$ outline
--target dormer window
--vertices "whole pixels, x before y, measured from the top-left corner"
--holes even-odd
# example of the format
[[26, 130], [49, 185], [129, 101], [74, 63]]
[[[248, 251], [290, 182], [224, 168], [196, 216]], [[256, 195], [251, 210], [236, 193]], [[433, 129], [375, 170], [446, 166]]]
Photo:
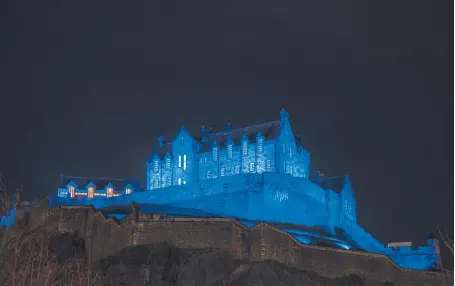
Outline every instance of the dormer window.
[[156, 158], [154, 161], [154, 171], [156, 174], [159, 170], [159, 162]]
[[213, 161], [216, 161], [214, 162], [218, 161], [218, 148], [216, 147], [214, 148], [213, 149]]
[[108, 187], [107, 190], [107, 196], [108, 198], [113, 197], [114, 191], [113, 193], [113, 188], [112, 187]]
[[183, 170], [186, 170], [187, 168], [187, 156], [185, 153], [183, 156]]
[[74, 198], [75, 194], [75, 187], [73, 186], [69, 186], [68, 188], [68, 192], [71, 198]]
[[263, 139], [261, 138], [259, 139], [258, 139], [257, 143], [258, 149], [258, 153], [262, 153], [263, 151]]
[[231, 143], [229, 146], [228, 144], [228, 159], [232, 159], [233, 155], [233, 147]]
[[88, 193], [87, 191], [88, 198], [93, 199], [94, 197], [94, 187], [89, 187], [88, 189]]
[[248, 154], [248, 143], [246, 141], [242, 142], [242, 144], [243, 156], [247, 156]]

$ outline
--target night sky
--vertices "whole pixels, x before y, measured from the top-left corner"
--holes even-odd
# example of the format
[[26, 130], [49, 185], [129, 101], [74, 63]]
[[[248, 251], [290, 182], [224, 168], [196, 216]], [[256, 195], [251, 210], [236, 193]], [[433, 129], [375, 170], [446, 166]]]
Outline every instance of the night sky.
[[234, 128], [278, 119], [281, 107], [288, 110], [294, 133], [302, 135], [305, 147], [312, 153], [312, 172], [319, 170], [328, 176], [350, 173], [356, 198], [359, 223], [382, 242], [411, 240], [419, 244], [440, 224], [453, 233], [453, 145], [453, 1], [292, 1], [251, 0], [197, 1], [142, 1], [2, 1], [0, 8], [1, 51], [0, 73], [0, 170], [11, 187], [23, 184], [25, 197], [44, 196], [56, 191], [60, 175], [145, 178], [145, 161], [155, 147], [159, 134], [171, 141], [181, 123], [197, 137], [202, 124], [210, 124], [219, 131], [229, 120]]

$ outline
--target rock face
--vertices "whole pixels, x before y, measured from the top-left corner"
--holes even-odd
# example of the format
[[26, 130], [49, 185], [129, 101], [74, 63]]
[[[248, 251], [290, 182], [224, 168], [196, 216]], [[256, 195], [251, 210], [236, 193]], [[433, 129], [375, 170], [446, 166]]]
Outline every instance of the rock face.
[[260, 223], [250, 229], [232, 218], [170, 218], [157, 214], [145, 214], [133, 209], [130, 215], [120, 222], [105, 216], [91, 207], [62, 207], [51, 209], [41, 209], [18, 222], [17, 226], [32, 228], [42, 226], [57, 236], [51, 240], [54, 251], [60, 253], [61, 259], [74, 255], [85, 256], [87, 261], [101, 271], [110, 285], [363, 285], [453, 285], [453, 278], [443, 271], [422, 271], [401, 269], [386, 256], [363, 252], [301, 244], [291, 236], [269, 224]]

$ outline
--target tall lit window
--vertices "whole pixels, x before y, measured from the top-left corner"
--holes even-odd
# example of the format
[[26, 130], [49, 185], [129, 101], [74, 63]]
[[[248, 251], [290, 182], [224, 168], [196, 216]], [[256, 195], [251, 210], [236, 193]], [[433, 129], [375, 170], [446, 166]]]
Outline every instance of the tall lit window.
[[215, 161], [215, 163], [218, 159], [218, 148], [213, 148], [213, 161]]
[[250, 172], [254, 172], [255, 166], [255, 164], [254, 163], [250, 163]]
[[125, 194], [129, 195], [130, 194], [132, 193], [132, 189], [128, 188], [125, 190]]
[[107, 188], [107, 197], [113, 197], [113, 188], [109, 188], [111, 187]]
[[240, 167], [241, 166], [237, 165], [235, 167], [235, 174], [239, 174], [240, 172]]
[[181, 185], [181, 178], [178, 178], [178, 185]]
[[225, 168], [221, 168], [221, 176], [225, 176]]
[[259, 139], [257, 144], [258, 146], [258, 153], [262, 153], [263, 151], [263, 139], [261, 139], [263, 138]]
[[231, 143], [229, 146], [228, 144], [228, 158], [231, 159], [232, 159], [233, 155], [233, 147]]
[[248, 153], [247, 142], [243, 142], [242, 145], [243, 152], [243, 156], [247, 156]]
[[75, 194], [75, 190], [74, 186], [70, 186], [68, 189], [68, 191], [70, 195], [71, 198], [74, 198]]
[[211, 171], [207, 171], [207, 179], [211, 179], [212, 175]]
[[166, 169], [170, 169], [171, 160], [169, 158], [167, 159], [166, 160]]
[[154, 172], [157, 173], [159, 169], [159, 162], [160, 161], [156, 160], [154, 162]]
[[287, 166], [286, 162], [287, 161], [283, 162], [283, 171], [286, 172], [287, 172]]
[[292, 157], [293, 154], [292, 153], [292, 148], [289, 148], [289, 155], [291, 159]]
[[88, 190], [88, 198], [93, 198], [94, 196], [94, 188], [93, 187], [89, 187]]
[[167, 179], [167, 186], [170, 186], [171, 184], [171, 176], [168, 176]]
[[157, 180], [154, 180], [154, 189], [158, 188], [159, 186], [159, 180], [155, 179]]
[[292, 174], [292, 168], [293, 170], [292, 165], [290, 165], [289, 168], [289, 174], [293, 175]]
[[187, 157], [185, 153], [183, 156], [183, 170], [186, 170], [187, 168]]
[[182, 159], [180, 154], [178, 157], [178, 167], [181, 168], [182, 166]]
[[266, 163], [266, 170], [269, 171], [271, 170], [271, 160], [267, 160]]

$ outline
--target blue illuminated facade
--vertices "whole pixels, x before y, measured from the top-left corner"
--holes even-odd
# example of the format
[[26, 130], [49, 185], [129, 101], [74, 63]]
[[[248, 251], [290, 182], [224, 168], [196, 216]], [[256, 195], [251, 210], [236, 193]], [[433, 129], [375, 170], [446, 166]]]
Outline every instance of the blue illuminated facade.
[[[205, 125], [201, 130], [201, 137], [194, 138], [182, 125], [172, 141], [166, 142], [163, 137], [159, 137], [157, 145], [146, 163], [146, 190], [140, 190], [137, 181], [125, 180], [67, 178], [61, 182], [57, 197], [52, 200], [51, 205], [94, 205], [98, 210], [128, 205], [134, 202], [140, 205], [143, 211], [154, 213], [160, 212], [168, 215], [233, 217], [246, 222], [259, 221], [302, 226], [323, 229], [325, 241], [331, 241], [335, 247], [360, 250], [387, 255], [401, 267], [424, 270], [439, 267], [440, 260], [437, 240], [429, 238], [426, 245], [416, 248], [408, 247], [392, 248], [386, 247], [357, 224], [356, 201], [348, 173], [342, 177], [323, 178], [318, 175], [310, 179], [310, 154], [304, 147], [301, 137], [295, 136], [292, 130], [288, 113], [282, 109], [279, 120], [259, 125], [235, 129], [228, 124], [224, 131], [215, 133]], [[316, 244], [322, 237], [313, 233], [288, 228], [282, 228], [304, 244]]]
[[305, 150], [299, 137], [295, 137], [292, 131], [287, 112], [282, 110], [280, 114], [280, 120], [259, 125], [232, 130], [229, 123], [224, 131], [216, 133], [211, 133], [211, 128], [206, 126], [202, 127], [200, 139], [196, 139], [182, 126], [174, 139], [169, 142], [165, 142], [163, 137], [159, 137], [158, 145], [146, 165], [147, 181], [147, 190], [152, 190], [208, 180], [213, 180], [223, 177], [230, 177], [246, 173], [256, 173], [260, 174], [266, 172], [288, 174], [294, 177], [309, 178], [310, 154]]

